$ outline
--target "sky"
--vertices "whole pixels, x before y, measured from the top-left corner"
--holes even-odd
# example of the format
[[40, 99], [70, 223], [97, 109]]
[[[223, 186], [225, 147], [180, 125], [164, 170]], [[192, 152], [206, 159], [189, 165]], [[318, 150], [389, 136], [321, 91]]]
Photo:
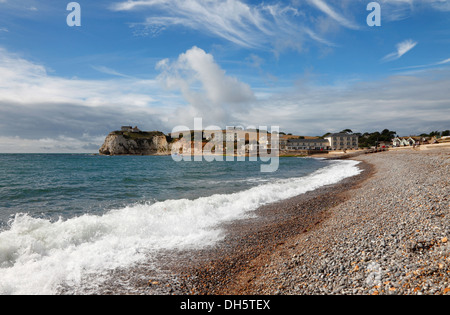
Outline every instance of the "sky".
[[79, 0], [81, 26], [69, 26], [67, 22], [69, 1], [55, 0], [0, 0], [0, 153], [60, 153], [97, 152], [108, 133], [125, 125], [139, 126], [142, 130], [159, 130], [167, 133], [180, 126], [193, 127], [195, 118], [203, 118], [203, 127], [252, 126], [277, 126], [282, 131], [299, 135], [318, 136], [347, 129], [363, 133], [390, 129], [402, 136], [450, 129], [450, 0], [379, 0], [381, 26], [368, 26], [368, 0], [129, 0]]

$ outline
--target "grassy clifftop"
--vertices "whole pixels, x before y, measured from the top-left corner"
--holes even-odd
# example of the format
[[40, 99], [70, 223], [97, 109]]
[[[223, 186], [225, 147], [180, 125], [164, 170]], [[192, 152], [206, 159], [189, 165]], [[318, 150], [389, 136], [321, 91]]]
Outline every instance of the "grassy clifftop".
[[144, 139], [148, 140], [151, 139], [156, 136], [166, 136], [163, 132], [157, 131], [146, 132], [142, 131], [140, 132], [129, 132], [119, 131], [115, 131], [111, 133], [117, 136], [121, 135], [125, 138], [129, 140], [135, 140]]

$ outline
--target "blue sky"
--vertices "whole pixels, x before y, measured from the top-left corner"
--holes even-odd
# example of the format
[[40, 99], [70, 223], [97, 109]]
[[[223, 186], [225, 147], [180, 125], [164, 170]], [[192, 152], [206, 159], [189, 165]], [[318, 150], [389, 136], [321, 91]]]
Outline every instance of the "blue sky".
[[289, 1], [199, 0], [157, 0], [77, 1], [81, 7], [81, 27], [69, 27], [66, 23], [68, 1], [54, 0], [0, 0], [0, 152], [95, 152], [108, 132], [124, 125], [139, 125], [142, 129], [169, 132], [178, 125], [192, 127], [194, 117], [202, 117], [205, 125], [279, 126], [282, 131], [306, 135], [319, 135], [348, 128], [360, 132], [390, 129], [406, 135], [450, 128], [450, 0], [377, 0], [381, 7], [381, 27], [369, 27], [366, 22], [368, 0], [295, 0]]

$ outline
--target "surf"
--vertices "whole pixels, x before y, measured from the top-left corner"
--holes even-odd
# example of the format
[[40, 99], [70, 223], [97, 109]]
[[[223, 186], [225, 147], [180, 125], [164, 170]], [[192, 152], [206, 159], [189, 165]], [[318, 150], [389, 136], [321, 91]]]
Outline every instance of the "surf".
[[8, 224], [8, 228], [0, 233], [0, 294], [4, 295], [27, 294], [56, 294], [62, 284], [68, 287], [80, 285], [83, 276], [101, 274], [106, 270], [131, 266], [161, 250], [193, 250], [217, 245], [224, 237], [225, 233], [221, 228], [221, 223], [251, 217], [254, 210], [263, 205], [286, 199], [315, 190], [323, 186], [337, 183], [345, 178], [357, 175], [361, 172], [357, 166], [357, 161], [330, 161], [330, 164], [306, 176], [294, 178], [279, 179], [231, 194], [219, 194], [193, 199], [170, 199], [158, 202], [134, 204], [99, 215], [84, 215], [68, 219], [61, 218], [55, 221], [32, 217], [28, 214], [17, 214]]

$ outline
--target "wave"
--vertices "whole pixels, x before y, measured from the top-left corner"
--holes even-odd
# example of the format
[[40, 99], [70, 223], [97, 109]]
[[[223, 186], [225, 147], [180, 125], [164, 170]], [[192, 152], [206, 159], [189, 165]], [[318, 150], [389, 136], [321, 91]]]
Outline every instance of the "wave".
[[120, 209], [110, 211], [100, 216], [86, 215], [65, 220], [52, 221], [34, 218], [26, 214], [18, 214], [9, 223], [8, 229], [0, 233], [0, 294], [27, 294], [56, 294], [60, 285], [75, 286], [80, 283], [83, 276], [117, 268], [129, 266], [149, 257], [153, 253], [161, 250], [198, 249], [214, 245], [225, 236], [220, 227], [220, 223], [249, 217], [252, 211], [263, 205], [290, 198], [342, 180], [360, 173], [357, 161], [331, 161], [329, 165], [307, 176], [296, 178], [284, 179], [262, 184], [247, 190], [231, 194], [218, 194], [193, 200], [168, 200], [151, 204], [136, 204]]

